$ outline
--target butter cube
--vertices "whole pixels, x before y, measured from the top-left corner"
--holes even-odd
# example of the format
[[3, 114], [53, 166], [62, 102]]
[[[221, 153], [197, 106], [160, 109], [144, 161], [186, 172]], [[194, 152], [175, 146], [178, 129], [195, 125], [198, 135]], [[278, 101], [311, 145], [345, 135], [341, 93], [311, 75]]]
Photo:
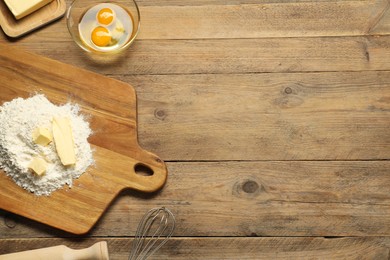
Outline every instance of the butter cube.
[[52, 134], [47, 128], [41, 127], [39, 127], [34, 130], [32, 135], [33, 139], [33, 141], [37, 144], [45, 146], [49, 144], [52, 140]]
[[45, 174], [47, 166], [47, 162], [43, 159], [40, 157], [33, 157], [28, 167], [30, 169], [36, 174], [39, 176], [41, 176], [44, 174]]
[[57, 153], [61, 161], [64, 166], [74, 165], [76, 163], [76, 159], [74, 147], [74, 142], [72, 132], [71, 123], [68, 117], [54, 117], [52, 124], [53, 135]]
[[53, 0], [4, 0], [4, 1], [16, 19], [20, 19], [30, 14], [35, 11], [51, 2]]

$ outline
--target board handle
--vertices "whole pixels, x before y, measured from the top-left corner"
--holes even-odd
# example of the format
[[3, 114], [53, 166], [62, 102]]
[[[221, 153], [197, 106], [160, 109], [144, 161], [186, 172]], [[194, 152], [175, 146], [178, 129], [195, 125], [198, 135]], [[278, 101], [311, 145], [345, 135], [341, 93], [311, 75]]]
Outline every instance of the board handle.
[[[131, 189], [146, 192], [154, 192], [162, 188], [167, 179], [168, 172], [165, 163], [158, 156], [139, 147], [135, 147], [131, 152], [131, 156], [123, 154], [107, 149], [101, 147], [95, 146], [95, 150], [94, 154], [97, 162], [98, 162], [96, 176], [102, 177], [102, 182], [99, 186], [108, 188], [116, 193], [125, 189]], [[89, 185], [96, 185], [95, 181], [91, 178], [92, 183]]]
[[148, 192], [154, 192], [162, 188], [166, 181], [168, 172], [165, 164], [160, 158], [153, 154], [144, 150], [143, 153], [142, 160], [134, 161], [132, 164], [132, 168], [125, 184], [127, 188], [134, 189], [139, 191]]

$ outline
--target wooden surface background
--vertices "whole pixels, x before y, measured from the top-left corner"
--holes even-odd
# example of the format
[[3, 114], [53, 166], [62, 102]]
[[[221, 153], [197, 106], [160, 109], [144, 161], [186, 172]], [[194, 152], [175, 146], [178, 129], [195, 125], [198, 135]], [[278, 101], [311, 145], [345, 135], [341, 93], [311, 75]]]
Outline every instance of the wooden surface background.
[[116, 63], [104, 64], [94, 62], [75, 45], [68, 34], [64, 18], [20, 39], [9, 39], [1, 32], [0, 41], [51, 58], [130, 83], [137, 90], [139, 143], [145, 149], [157, 154], [168, 164], [169, 179], [163, 190], [151, 196], [132, 191], [123, 192], [91, 232], [85, 236], [77, 237], [0, 210], [0, 254], [62, 244], [75, 248], [83, 248], [102, 240], [108, 241], [111, 259], [127, 259], [133, 235], [143, 214], [152, 207], [165, 206], [172, 210], [177, 219], [177, 227], [173, 238], [155, 255], [155, 259], [390, 259], [390, 0], [315, 1], [307, 0], [139, 0], [141, 15], [141, 32], [136, 42]]

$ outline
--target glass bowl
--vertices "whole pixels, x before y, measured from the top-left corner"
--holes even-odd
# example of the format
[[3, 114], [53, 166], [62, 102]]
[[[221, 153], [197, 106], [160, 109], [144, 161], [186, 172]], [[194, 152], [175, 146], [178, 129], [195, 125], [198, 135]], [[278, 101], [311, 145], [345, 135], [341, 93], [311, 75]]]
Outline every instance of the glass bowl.
[[[128, 48], [134, 41], [139, 31], [140, 25], [140, 13], [137, 3], [133, 0], [100, 1], [86, 0], [74, 0], [66, 12], [67, 27], [72, 38], [77, 45], [84, 50], [90, 53], [103, 54], [116, 54]], [[114, 14], [110, 21], [110, 24], [107, 23], [103, 16], [97, 16], [97, 11], [106, 8], [112, 9]], [[102, 29], [110, 35], [105, 38], [104, 34], [100, 34], [99, 30], [95, 31], [96, 27], [104, 27], [108, 29]], [[110, 39], [110, 40], [107, 46], [103, 46], [107, 41], [104, 39]], [[119, 40], [113, 37], [115, 33]], [[98, 45], [95, 44], [97, 41]]]

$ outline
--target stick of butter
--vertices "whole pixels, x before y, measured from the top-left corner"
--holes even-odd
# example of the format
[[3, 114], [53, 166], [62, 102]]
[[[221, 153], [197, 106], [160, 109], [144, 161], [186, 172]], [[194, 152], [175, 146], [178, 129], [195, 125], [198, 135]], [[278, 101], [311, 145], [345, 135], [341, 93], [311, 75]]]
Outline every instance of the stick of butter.
[[67, 166], [76, 164], [76, 159], [74, 147], [74, 142], [72, 132], [71, 123], [68, 117], [54, 117], [52, 123], [52, 127], [55, 146], [59, 157], [63, 165]]
[[43, 159], [40, 157], [33, 157], [31, 162], [30, 163], [28, 167], [30, 169], [39, 176], [42, 176], [46, 171], [47, 166], [47, 162]]
[[51, 2], [53, 0], [4, 0], [4, 1], [16, 19], [20, 19], [28, 15]]

